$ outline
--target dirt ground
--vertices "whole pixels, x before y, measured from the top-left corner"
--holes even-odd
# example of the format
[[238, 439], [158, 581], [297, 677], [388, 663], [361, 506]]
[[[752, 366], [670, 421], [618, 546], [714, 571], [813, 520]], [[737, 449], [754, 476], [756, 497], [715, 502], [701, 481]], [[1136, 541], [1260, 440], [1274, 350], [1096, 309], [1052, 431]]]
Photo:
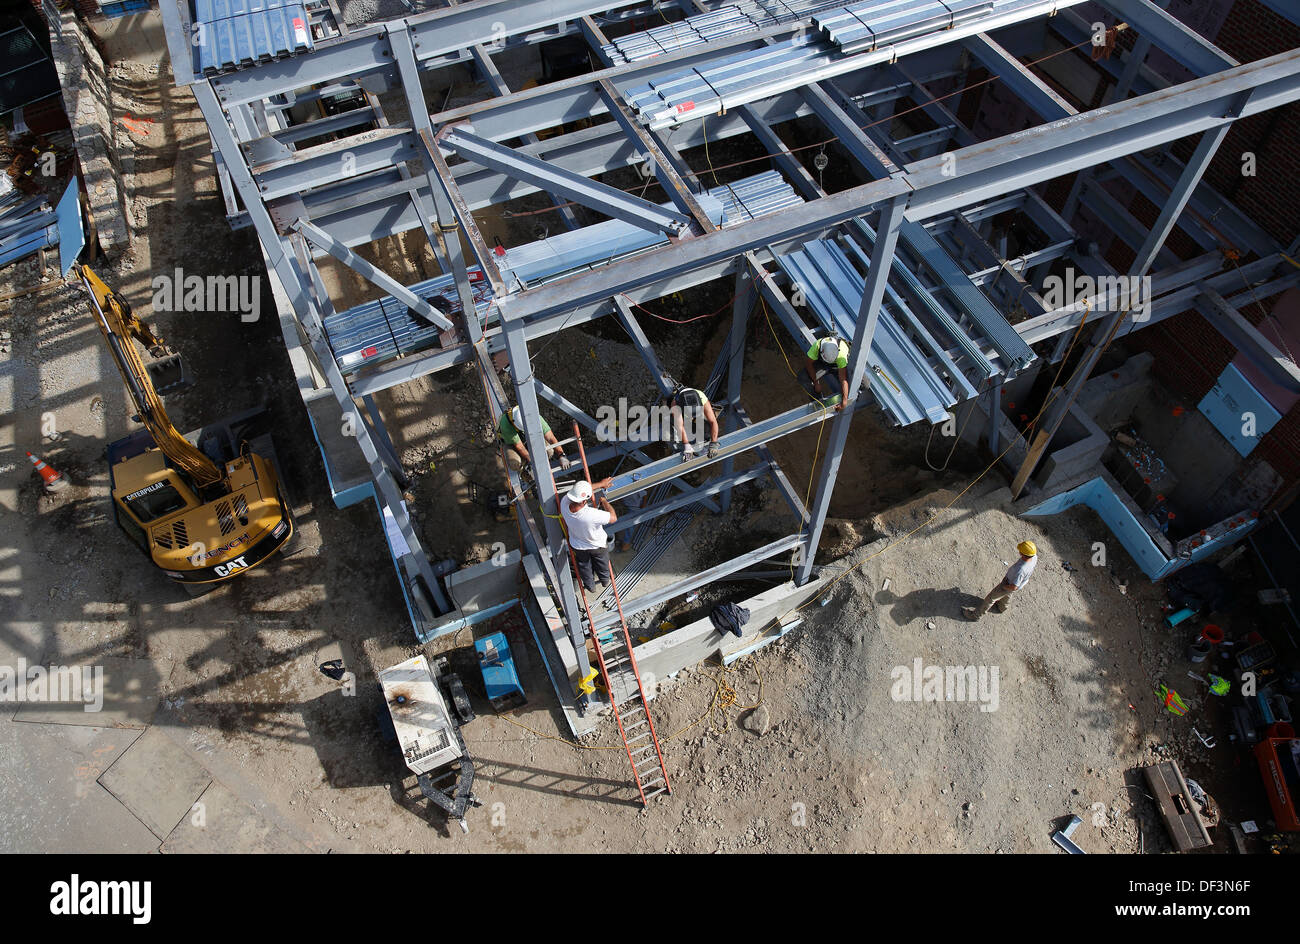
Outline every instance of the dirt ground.
[[[198, 600], [186, 599], [142, 561], [109, 520], [103, 446], [131, 429], [119, 380], [76, 289], [67, 287], [11, 302], [0, 316], [12, 346], [0, 356], [0, 524], [2, 528], [0, 662], [86, 663], [119, 658], [138, 668], [143, 719], [121, 727], [110, 763], [146, 728], [160, 732], [230, 796], [231, 828], [196, 832], [186, 820], [125, 839], [94, 813], [103, 783], [90, 783], [56, 827], [71, 848], [376, 852], [539, 851], [1052, 851], [1049, 834], [1073, 812], [1085, 820], [1074, 839], [1089, 852], [1155, 851], [1167, 843], [1132, 769], [1169, 752], [1218, 796], [1214, 769], [1230, 759], [1196, 747], [1187, 721], [1160, 712], [1150, 691], [1159, 677], [1182, 677], [1181, 642], [1160, 626], [1161, 591], [1142, 580], [1116, 546], [1109, 567], [1088, 566], [1092, 544], [1110, 537], [1090, 513], [1017, 521], [993, 476], [956, 498], [982, 462], [960, 446], [945, 473], [924, 467], [925, 434], [886, 430], [873, 415], [860, 412], [826, 533], [842, 576], [789, 636], [728, 670], [704, 664], [664, 682], [652, 707], [675, 790], [642, 814], [612, 733], [580, 749], [558, 738], [563, 725], [539, 655], [522, 623], [503, 617], [531, 703], [508, 717], [495, 717], [466, 672], [479, 718], [464, 730], [481, 778], [468, 836], [429, 811], [383, 730], [374, 673], [417, 652], [373, 507], [334, 508], [274, 319], [244, 325], [234, 315], [159, 315], [153, 319], [192, 363], [200, 383], [168, 405], [180, 426], [265, 401], [274, 412], [305, 547], [301, 552]], [[102, 274], [145, 311], [151, 275], [180, 267], [199, 274], [259, 273], [260, 263], [251, 231], [232, 233], [225, 222], [201, 119], [188, 93], [129, 63], [112, 71], [121, 110], [153, 122], [135, 141], [137, 243]], [[0, 728], [16, 765], [0, 781], [6, 851], [50, 848], [51, 832], [21, 817], [52, 784], [86, 779], [81, 755], [62, 746], [68, 724], [34, 724], [6, 708]], [[417, 479], [415, 507], [433, 551], [470, 561], [498, 532], [447, 519], [434, 496], [485, 472], [483, 450], [463, 441], [489, 419], [479, 416], [435, 441], [401, 444]], [[927, 665], [997, 668], [998, 709], [982, 712], [979, 704], [896, 701], [893, 676], [919, 658]], [[643, 396], [647, 382], [634, 353], [611, 332], [596, 329], [571, 348], [542, 352], [537, 363], [578, 396], [601, 371], [568, 372], [585, 347], [620, 366], [603, 374]], [[973, 624], [962, 620], [959, 607], [997, 582], [1015, 542], [1028, 536], [1043, 550], [1039, 570], [1010, 612]], [[800, 396], [768, 334], [752, 330], [746, 404], [756, 420], [788, 407]], [[677, 347], [670, 369], [699, 379], [721, 342], [717, 328], [702, 328]], [[779, 457], [802, 491], [818, 449], [815, 430], [776, 445]], [[396, 394], [390, 410], [435, 394], [482, 405], [463, 377]], [[39, 452], [74, 481], [54, 498], [43, 495], [22, 452]], [[355, 676], [355, 694], [317, 671], [320, 662], [338, 656]], [[38, 281], [30, 261], [3, 272], [4, 290]], [[463, 667], [469, 641], [463, 633], [436, 646]], [[738, 516], [741, 531], [771, 511], [770, 499]], [[898, 546], [884, 548], [934, 513], [937, 518]], [[58, 439], [41, 435], [47, 413], [53, 413]]]

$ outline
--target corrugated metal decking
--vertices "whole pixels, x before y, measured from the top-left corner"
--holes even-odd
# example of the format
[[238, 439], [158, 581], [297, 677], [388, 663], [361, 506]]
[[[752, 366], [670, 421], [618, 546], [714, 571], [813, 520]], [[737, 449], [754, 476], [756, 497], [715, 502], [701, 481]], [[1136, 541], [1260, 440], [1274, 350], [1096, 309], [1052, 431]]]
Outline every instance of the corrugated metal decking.
[[[1084, 0], [869, 0], [812, 17], [819, 29], [759, 48], [736, 53], [694, 67], [671, 69], [623, 92], [626, 100], [647, 127], [660, 129], [715, 114], [906, 54], [948, 43], [983, 30], [1002, 27], [1077, 5]], [[621, 42], [630, 46], [633, 37], [626, 37]]]
[[993, 0], [869, 0], [841, 8], [831, 13], [813, 16], [814, 24], [821, 30], [845, 53], [874, 50], [882, 45], [901, 41], [939, 30], [946, 30], [992, 11], [994, 5]]
[[269, 61], [313, 49], [306, 6], [297, 0], [194, 0], [195, 41], [200, 70], [207, 74]]
[[[882, 305], [876, 332], [872, 341], [866, 383], [879, 404], [900, 425], [908, 425], [927, 419], [932, 423], [941, 422], [957, 399], [930, 366], [925, 357], [898, 324], [886, 305]], [[866, 281], [837, 243], [825, 240], [808, 242], [802, 249], [777, 258], [778, 263], [802, 288], [809, 305], [825, 328], [847, 340], [852, 338]]]
[[603, 46], [602, 50], [612, 63], [618, 64], [642, 60], [673, 53], [717, 39], [807, 17], [817, 12], [842, 6], [839, 0], [761, 0], [742, 1], [616, 39]]

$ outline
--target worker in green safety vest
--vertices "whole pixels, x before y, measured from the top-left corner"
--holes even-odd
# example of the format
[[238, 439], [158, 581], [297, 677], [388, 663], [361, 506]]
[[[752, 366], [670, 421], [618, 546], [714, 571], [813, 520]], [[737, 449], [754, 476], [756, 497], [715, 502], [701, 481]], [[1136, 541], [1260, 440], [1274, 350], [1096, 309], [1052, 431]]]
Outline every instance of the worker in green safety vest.
[[[807, 375], [811, 382], [811, 391], [815, 397], [823, 387], [822, 379], [833, 371], [838, 375], [840, 397], [835, 407], [836, 411], [843, 411], [849, 398], [849, 382], [847, 369], [849, 354], [849, 344], [838, 337], [829, 336], [815, 341], [806, 352], [807, 359], [805, 366]], [[833, 396], [835, 392], [828, 379], [824, 387], [827, 396]]]
[[[523, 420], [521, 408], [517, 405], [508, 411], [502, 412], [498, 418], [497, 431], [503, 445], [508, 447], [505, 451], [505, 459], [510, 469], [521, 473], [528, 467], [531, 457], [527, 448], [523, 441]], [[568, 469], [571, 463], [565, 455], [562, 447], [544, 417], [539, 417], [544, 439], [548, 446], [551, 456], [558, 461], [562, 469]], [[506, 479], [506, 487], [509, 491], [508, 473]]]

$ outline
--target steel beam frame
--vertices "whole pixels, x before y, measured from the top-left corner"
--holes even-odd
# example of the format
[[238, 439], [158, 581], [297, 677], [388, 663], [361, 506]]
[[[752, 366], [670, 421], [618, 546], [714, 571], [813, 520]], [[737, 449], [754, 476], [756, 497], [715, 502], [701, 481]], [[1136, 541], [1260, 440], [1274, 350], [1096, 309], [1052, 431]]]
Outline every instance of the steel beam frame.
[[[1201, 145], [1169, 195], [1157, 226], [1138, 247], [1142, 272], [1150, 267], [1184, 206], [1197, 207], [1196, 182], [1232, 120], [1300, 99], [1300, 50], [1239, 67], [1146, 0], [1104, 0], [1137, 26], [1143, 42], [1177, 49], [1200, 78], [1079, 115], [991, 35], [958, 33], [957, 39], [1046, 120], [1038, 128], [981, 143], [899, 63], [886, 64], [861, 83], [852, 72], [660, 133], [645, 127], [624, 100], [624, 91], [667, 69], [693, 66], [787, 38], [808, 25], [798, 20], [728, 37], [646, 61], [604, 66], [587, 75], [512, 93], [491, 59], [505, 22], [507, 46], [580, 32], [598, 57], [605, 40], [590, 0], [479, 0], [350, 32], [302, 56], [208, 78], [186, 75], [188, 59], [177, 66], [177, 81], [192, 83], [212, 132], [221, 168], [292, 300], [294, 323], [344, 411], [357, 410], [357, 396], [372, 414], [357, 436], [384, 505], [419, 556], [371, 396], [403, 382], [469, 362], [488, 375], [488, 402], [495, 415], [508, 401], [492, 366], [492, 354], [506, 352], [514, 401], [525, 411], [525, 441], [538, 462], [535, 498], [545, 517], [537, 523], [517, 476], [511, 476], [528, 551], [537, 553], [556, 594], [580, 666], [586, 671], [584, 628], [558, 517], [559, 497], [537, 418], [540, 396], [591, 429], [595, 420], [535, 376], [529, 344], [609, 314], [618, 317], [661, 393], [668, 392], [659, 360], [630, 306], [718, 279], [735, 279], [736, 299], [715, 375], [725, 378], [725, 427], [715, 459], [655, 458], [632, 442], [593, 449], [591, 458], [620, 457], [612, 501], [670, 482], [677, 493], [624, 515], [612, 530], [621, 532], [694, 504], [725, 511], [735, 486], [771, 476], [797, 519], [797, 533], [628, 602], [624, 611], [635, 612], [793, 549], [796, 584], [809, 581], [854, 412], [871, 402], [867, 358], [883, 304], [950, 382], [959, 400], [996, 395], [1002, 381], [1035, 357], [1028, 345], [1076, 327], [1085, 314], [1030, 305], [1032, 317], [1012, 330], [979, 286], [1000, 281], [1009, 292], [1033, 301], [1034, 272], [1067, 255], [1093, 275], [1109, 271], [1074, 245], [1078, 235], [1029, 188], [1048, 180], [1201, 132]], [[850, 356], [850, 401], [841, 413], [815, 402], [753, 424], [743, 408], [745, 340], [760, 296], [803, 350], [813, 334], [768, 267], [790, 248], [834, 235], [868, 263]], [[449, 345], [344, 377], [332, 357], [321, 319], [332, 310], [308, 243], [344, 262], [446, 330], [460, 327], [352, 251], [353, 246], [422, 226], [444, 271], [453, 275], [469, 332]], [[669, 244], [528, 289], [504, 284], [473, 213], [537, 192], [578, 201], [607, 216], [670, 235]], [[699, 180], [686, 155], [701, 144], [751, 133], [806, 202], [738, 225], [715, 227], [698, 202]], [[860, 169], [861, 184], [827, 195], [774, 127], [811, 114], [827, 128]], [[826, 449], [807, 507], [776, 463], [769, 442], [830, 418]], [[370, 89], [370, 108], [287, 129], [280, 111], [313, 85], [346, 79]], [[457, 61], [476, 63], [495, 96], [431, 116], [421, 86], [421, 74]], [[1015, 261], [983, 241], [979, 222], [1014, 204], [1049, 235], [1049, 246]], [[1216, 293], [1230, 291], [1202, 260], [1162, 273], [1161, 317], [1186, 299], [1220, 311]], [[591, 178], [646, 161], [672, 203], [662, 208]], [[862, 115], [875, 108], [883, 118], [900, 97], [914, 97], [937, 127], [894, 139]], [[465, 254], [468, 245], [494, 292], [488, 316], [476, 316]], [[409, 126], [389, 127], [376, 96], [380, 85], [399, 87], [409, 112]], [[968, 275], [943, 247], [956, 235], [972, 248], [978, 272]], [[406, 588], [432, 575], [427, 560], [401, 563]], [[603, 115], [604, 122], [539, 140], [534, 133]], [[162, 0], [170, 45], [184, 14], [173, 0]], [[1247, 268], [1251, 278], [1273, 279], [1276, 259]], [[1139, 54], [1124, 67], [1130, 83], [1143, 81]], [[301, 150], [299, 144], [329, 133], [345, 138]], [[736, 459], [753, 451], [758, 462], [737, 472]], [[682, 0], [688, 13], [718, 5]], [[957, 150], [911, 159], [953, 142]], [[704, 472], [704, 482], [688, 486], [682, 476]], [[958, 74], [932, 54], [943, 76]], [[611, 613], [596, 620], [599, 629], [618, 620]], [[468, 160], [448, 167], [447, 152]]]
[[453, 127], [440, 137], [440, 142], [463, 158], [514, 179], [531, 183], [539, 189], [565, 196], [607, 216], [622, 220], [652, 232], [675, 236], [687, 227], [690, 217], [685, 214], [668, 210], [617, 189], [520, 153], [468, 132], [459, 127]]

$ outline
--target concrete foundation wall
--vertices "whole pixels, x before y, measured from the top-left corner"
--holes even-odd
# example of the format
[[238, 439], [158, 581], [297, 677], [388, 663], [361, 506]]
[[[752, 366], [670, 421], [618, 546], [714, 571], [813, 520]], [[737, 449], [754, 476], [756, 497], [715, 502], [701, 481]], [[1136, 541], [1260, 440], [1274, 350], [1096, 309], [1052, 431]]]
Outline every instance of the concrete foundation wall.
[[1077, 400], [1071, 406], [1053, 441], [1053, 448], [1043, 460], [1035, 478], [1046, 491], [1053, 491], [1095, 476], [1101, 469], [1101, 457], [1109, 442], [1107, 434], [1080, 406]]
[[520, 553], [516, 548], [496, 558], [457, 570], [446, 578], [448, 594], [461, 615], [472, 615], [518, 598], [523, 589], [519, 575]]
[[1117, 370], [1105, 373], [1087, 380], [1081, 390], [1075, 403], [1103, 430], [1109, 430], [1130, 420], [1139, 403], [1149, 398], [1151, 390], [1150, 370], [1155, 358], [1150, 352], [1142, 352], [1130, 358]]
[[775, 621], [801, 605], [825, 587], [827, 578], [820, 577], [799, 588], [789, 581], [739, 603], [751, 613], [741, 637], [718, 631], [707, 617], [688, 624], [658, 638], [634, 647], [634, 654], [648, 697], [653, 698], [658, 680], [712, 657], [726, 658], [736, 651], [754, 648], [758, 644], [778, 638], [784, 633]]
[[51, 30], [52, 53], [83, 174], [90, 211], [93, 216], [101, 247], [106, 250], [122, 250], [129, 247], [131, 232], [128, 209], [129, 197], [114, 141], [115, 129], [104, 63], [75, 14], [65, 10], [61, 15], [61, 30]]

